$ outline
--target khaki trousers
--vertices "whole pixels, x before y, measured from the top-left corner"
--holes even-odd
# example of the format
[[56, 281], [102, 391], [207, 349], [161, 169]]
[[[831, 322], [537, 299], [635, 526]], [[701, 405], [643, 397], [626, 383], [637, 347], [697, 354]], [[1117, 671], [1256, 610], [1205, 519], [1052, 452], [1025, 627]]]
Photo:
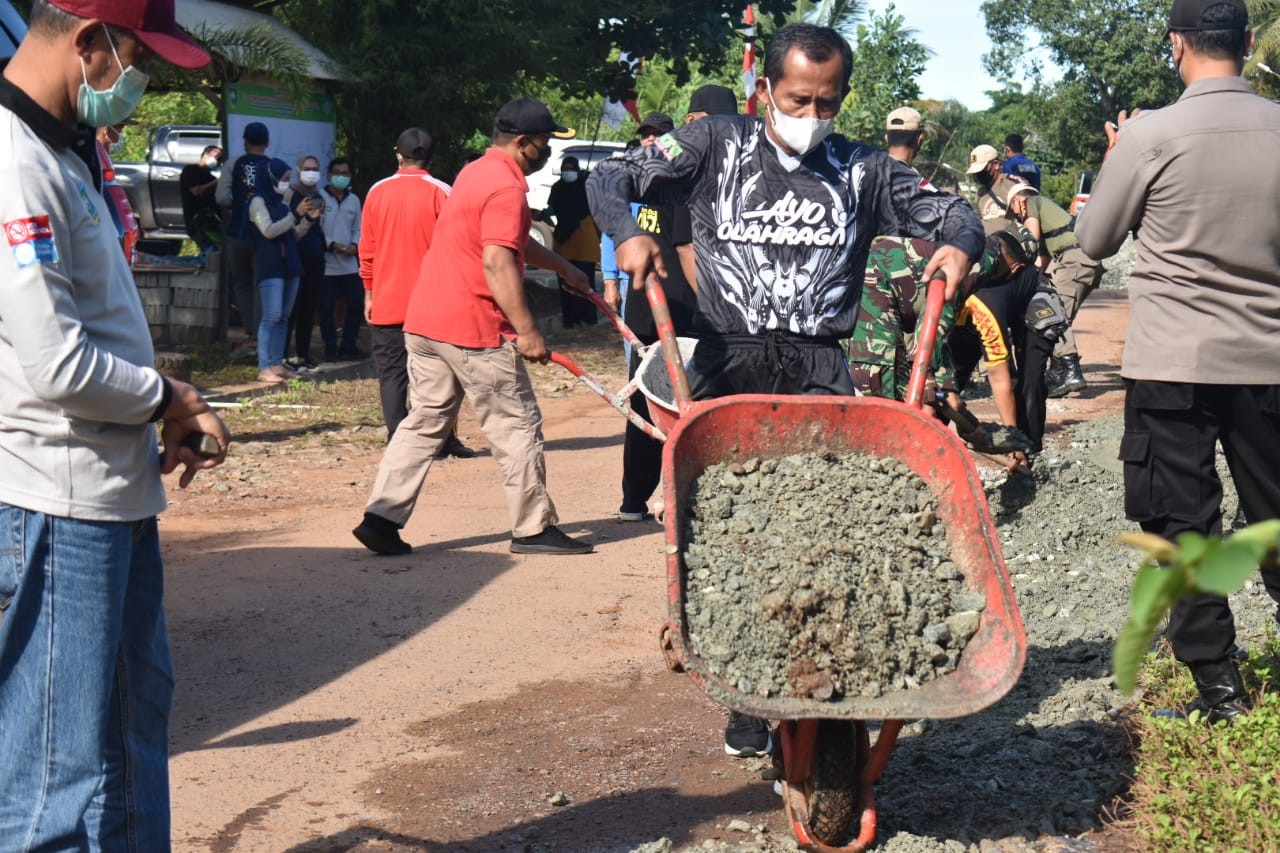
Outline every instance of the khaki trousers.
[[[1050, 264], [1046, 272], [1050, 276], [1055, 291], [1060, 298], [1072, 324], [1084, 301], [1099, 284], [1104, 271], [1102, 264], [1087, 255], [1077, 246], [1065, 250]], [[1078, 354], [1074, 333], [1070, 328], [1056, 344], [1053, 354], [1055, 358]]]
[[503, 477], [514, 537], [536, 536], [559, 519], [547, 491], [541, 415], [527, 371], [512, 341], [491, 349], [465, 349], [405, 332], [408, 361], [410, 410], [395, 432], [383, 456], [366, 510], [402, 526], [410, 517], [436, 453], [449, 436], [464, 396], [470, 398], [481, 428], [489, 442]]

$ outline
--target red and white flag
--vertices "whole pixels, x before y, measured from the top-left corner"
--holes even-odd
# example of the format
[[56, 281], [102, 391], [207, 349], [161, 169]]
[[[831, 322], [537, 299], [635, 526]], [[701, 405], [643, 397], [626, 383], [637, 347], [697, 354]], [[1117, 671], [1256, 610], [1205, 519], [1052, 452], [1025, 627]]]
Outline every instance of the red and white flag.
[[756, 61], [754, 40], [756, 36], [755, 19], [752, 3], [746, 6], [743, 20], [745, 25], [744, 34], [746, 39], [744, 53], [742, 77], [745, 95], [745, 115], [758, 115], [758, 99], [756, 93], [756, 73], [755, 69]]

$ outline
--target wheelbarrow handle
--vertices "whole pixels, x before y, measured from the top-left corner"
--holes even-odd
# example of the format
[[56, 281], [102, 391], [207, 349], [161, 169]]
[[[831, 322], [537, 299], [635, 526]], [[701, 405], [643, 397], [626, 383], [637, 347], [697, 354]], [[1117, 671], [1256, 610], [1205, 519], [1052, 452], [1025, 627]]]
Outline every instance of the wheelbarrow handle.
[[586, 293], [566, 288], [566, 291], [574, 295], [592, 302], [613, 324], [627, 343], [636, 348], [640, 348], [644, 345], [631, 329], [627, 326], [619, 314], [598, 294], [592, 291]]
[[682, 412], [691, 404], [691, 391], [681, 355], [677, 336], [663, 289], [656, 274], [650, 273], [645, 279], [645, 291], [659, 336], [675, 399], [677, 411]]
[[945, 303], [946, 278], [939, 271], [927, 285], [927, 298], [925, 311], [917, 341], [917, 346], [910, 377], [906, 399], [907, 405], [917, 408], [923, 407], [924, 388], [929, 375], [938, 332], [938, 328]]

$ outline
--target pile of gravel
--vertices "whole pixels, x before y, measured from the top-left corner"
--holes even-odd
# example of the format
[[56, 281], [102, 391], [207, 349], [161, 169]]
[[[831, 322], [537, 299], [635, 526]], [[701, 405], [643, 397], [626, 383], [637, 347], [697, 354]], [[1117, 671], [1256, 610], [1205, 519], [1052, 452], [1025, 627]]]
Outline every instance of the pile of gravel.
[[902, 463], [869, 455], [807, 453], [772, 459], [713, 465], [702, 472], [691, 491], [686, 524], [687, 612], [691, 645], [712, 671], [746, 693], [834, 700], [846, 696], [878, 697], [887, 691], [913, 688], [954, 670], [961, 652], [977, 629], [985, 599], [981, 593], [966, 591], [960, 571], [953, 562], [935, 499], [922, 479]]
[[1100, 286], [1103, 290], [1119, 290], [1127, 288], [1127, 282], [1136, 260], [1136, 248], [1132, 236], [1129, 236], [1114, 256], [1104, 260], [1105, 271]]
[[[1116, 534], [1136, 528], [1124, 518], [1122, 473], [1116, 457], [1122, 432], [1122, 418], [1110, 418], [1077, 425], [1064, 448], [1049, 448], [1038, 458], [1032, 476], [1009, 478], [997, 471], [986, 475], [986, 489], [1029, 639], [1027, 660], [1020, 682], [993, 707], [961, 719], [912, 721], [905, 728], [877, 790], [880, 825], [876, 850], [892, 853], [1097, 851], [1097, 847], [1077, 837], [1095, 828], [1128, 784], [1131, 746], [1121, 726], [1122, 709], [1131, 700], [1115, 691], [1111, 675], [1112, 644], [1127, 614], [1129, 590], [1138, 561], [1135, 552], [1115, 541]], [[1249, 646], [1274, 628], [1275, 606], [1256, 578], [1231, 599], [1241, 645]], [[772, 838], [758, 844], [727, 844], [718, 850], [794, 850], [788, 839]], [[1226, 521], [1235, 516], [1237, 500], [1220, 459]]]

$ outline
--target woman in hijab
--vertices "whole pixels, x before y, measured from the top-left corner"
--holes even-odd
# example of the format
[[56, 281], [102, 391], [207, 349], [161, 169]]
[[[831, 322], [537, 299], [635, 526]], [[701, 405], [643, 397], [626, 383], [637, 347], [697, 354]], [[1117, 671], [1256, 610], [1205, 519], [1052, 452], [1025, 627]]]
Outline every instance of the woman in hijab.
[[254, 190], [249, 206], [249, 218], [254, 227], [250, 232], [255, 254], [255, 265], [262, 309], [258, 333], [259, 382], [278, 384], [297, 375], [283, 364], [287, 339], [287, 322], [297, 290], [302, 269], [297, 240], [308, 232], [322, 212], [308, 200], [298, 198], [293, 210], [285, 203], [284, 195], [288, 191], [292, 172], [287, 163], [273, 158], [265, 169], [257, 171]]
[[[315, 323], [318, 300], [325, 280], [325, 254], [327, 242], [319, 222], [315, 222], [306, 234], [298, 236], [297, 241], [302, 270], [295, 300], [289, 321], [289, 332], [286, 336], [286, 353], [289, 337], [294, 339], [294, 358], [285, 360], [286, 366], [300, 372], [318, 367], [311, 357], [310, 344]], [[300, 199], [307, 199], [323, 213], [325, 201], [319, 190], [321, 172], [318, 156], [305, 153], [298, 159], [292, 181], [284, 197], [285, 205], [292, 209], [296, 207]]]

